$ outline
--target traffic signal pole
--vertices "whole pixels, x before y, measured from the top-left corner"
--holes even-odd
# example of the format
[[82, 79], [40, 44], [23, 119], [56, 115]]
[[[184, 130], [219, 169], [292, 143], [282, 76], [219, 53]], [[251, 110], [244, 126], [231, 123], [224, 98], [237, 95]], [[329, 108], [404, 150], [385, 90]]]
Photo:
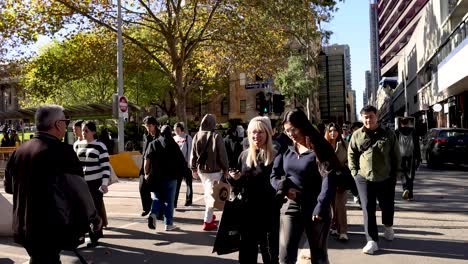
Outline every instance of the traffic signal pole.
[[[123, 53], [122, 32], [122, 28], [121, 5], [121, 0], [117, 0], [117, 6], [118, 10], [117, 19], [117, 26], [118, 30], [117, 35], [117, 75], [118, 93], [119, 99], [123, 94]], [[118, 117], [118, 151], [119, 153], [124, 151], [124, 123], [123, 116], [119, 114]]]

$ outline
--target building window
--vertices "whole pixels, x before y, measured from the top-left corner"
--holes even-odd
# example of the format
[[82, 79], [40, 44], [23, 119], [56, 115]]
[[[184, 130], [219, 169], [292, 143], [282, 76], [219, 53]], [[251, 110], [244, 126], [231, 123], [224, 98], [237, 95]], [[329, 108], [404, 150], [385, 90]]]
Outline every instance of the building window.
[[225, 97], [224, 97], [221, 103], [221, 114], [224, 115], [228, 115], [229, 113], [229, 103], [227, 98]]
[[240, 100], [240, 113], [245, 113], [246, 111], [246, 100]]

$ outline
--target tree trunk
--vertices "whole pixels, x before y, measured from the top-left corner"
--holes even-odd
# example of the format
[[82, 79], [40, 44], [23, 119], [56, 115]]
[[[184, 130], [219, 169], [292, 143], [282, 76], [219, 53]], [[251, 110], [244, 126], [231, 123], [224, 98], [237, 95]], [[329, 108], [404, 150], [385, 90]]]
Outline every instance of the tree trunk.
[[176, 68], [175, 79], [175, 87], [177, 92], [174, 98], [174, 100], [176, 107], [176, 112], [177, 118], [179, 122], [183, 122], [185, 127], [188, 128], [187, 124], [186, 109], [186, 98], [185, 87], [183, 81], [183, 70], [182, 66], [177, 66]]

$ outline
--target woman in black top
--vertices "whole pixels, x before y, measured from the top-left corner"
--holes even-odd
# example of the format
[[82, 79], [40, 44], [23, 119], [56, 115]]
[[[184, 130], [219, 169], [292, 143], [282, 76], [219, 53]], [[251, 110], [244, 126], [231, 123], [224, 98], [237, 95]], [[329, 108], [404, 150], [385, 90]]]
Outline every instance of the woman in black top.
[[278, 215], [274, 202], [274, 191], [269, 182], [274, 157], [274, 153], [272, 143], [272, 131], [270, 121], [267, 117], [255, 117], [250, 122], [248, 126], [248, 132], [249, 148], [242, 152], [239, 157], [237, 168], [230, 169], [229, 174], [229, 181], [232, 185], [235, 193], [241, 197], [243, 216], [240, 230], [241, 238], [239, 253], [239, 263], [257, 263], [258, 251], [259, 245], [263, 260], [263, 263], [278, 263], [278, 236], [276, 235], [278, 227]]
[[286, 114], [283, 121], [284, 130], [293, 143], [282, 155], [278, 155], [275, 159], [271, 176], [271, 182], [276, 192], [277, 198], [284, 200], [280, 213], [280, 241], [279, 258], [281, 263], [296, 263], [299, 243], [305, 229], [310, 248], [312, 263], [328, 263], [327, 244], [328, 234], [331, 221], [330, 204], [334, 197], [336, 189], [336, 181], [335, 170], [339, 165], [335, 154], [331, 146], [323, 137], [317, 129], [315, 129], [301, 110], [293, 110]]

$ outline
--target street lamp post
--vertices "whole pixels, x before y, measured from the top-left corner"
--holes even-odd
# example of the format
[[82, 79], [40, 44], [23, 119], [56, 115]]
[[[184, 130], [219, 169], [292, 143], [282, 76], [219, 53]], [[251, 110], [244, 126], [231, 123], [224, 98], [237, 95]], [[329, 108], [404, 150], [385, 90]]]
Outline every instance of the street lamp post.
[[202, 117], [202, 105], [203, 91], [203, 87], [201, 86], [199, 86], [200, 92], [200, 120]]

